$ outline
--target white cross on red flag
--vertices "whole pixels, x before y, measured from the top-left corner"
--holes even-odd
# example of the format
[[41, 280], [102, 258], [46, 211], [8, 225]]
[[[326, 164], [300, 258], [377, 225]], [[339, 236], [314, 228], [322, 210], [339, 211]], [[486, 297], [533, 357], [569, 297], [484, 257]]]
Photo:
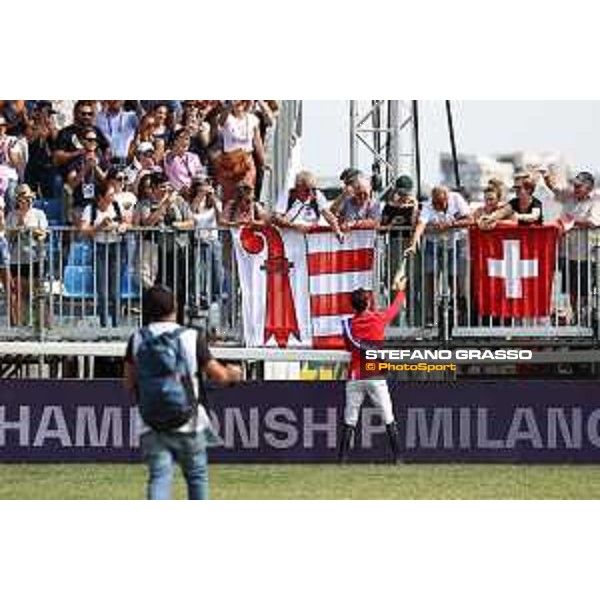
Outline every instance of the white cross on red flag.
[[516, 226], [484, 231], [474, 227], [470, 233], [471, 283], [478, 314], [491, 317], [509, 318], [544, 317], [550, 315], [552, 303], [552, 288], [556, 264], [558, 229], [552, 226]]

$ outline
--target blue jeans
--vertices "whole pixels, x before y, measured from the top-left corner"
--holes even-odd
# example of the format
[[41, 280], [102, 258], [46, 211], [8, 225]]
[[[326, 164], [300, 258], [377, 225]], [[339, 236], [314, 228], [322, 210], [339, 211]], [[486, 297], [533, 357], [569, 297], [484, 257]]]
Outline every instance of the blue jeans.
[[107, 244], [97, 243], [95, 246], [95, 259], [94, 266], [95, 270], [97, 306], [100, 319], [101, 327], [114, 327], [118, 325], [117, 320], [117, 306], [119, 303], [121, 267], [120, 262], [120, 249], [118, 243]]
[[221, 242], [218, 240], [200, 241], [200, 268], [195, 271], [200, 280], [199, 290], [202, 298], [205, 298], [208, 303], [215, 302], [221, 302], [223, 289], [223, 263]]
[[149, 477], [147, 493], [148, 500], [170, 500], [175, 461], [179, 464], [187, 484], [189, 500], [208, 500], [208, 461], [202, 433], [182, 433], [176, 432], [162, 433], [151, 431], [141, 436], [141, 445], [144, 456], [149, 468]]

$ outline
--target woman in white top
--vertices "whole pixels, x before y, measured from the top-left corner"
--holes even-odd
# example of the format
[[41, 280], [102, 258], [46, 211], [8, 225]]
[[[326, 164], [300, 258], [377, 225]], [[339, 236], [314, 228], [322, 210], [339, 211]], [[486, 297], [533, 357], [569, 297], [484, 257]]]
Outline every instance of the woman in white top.
[[193, 263], [197, 265], [195, 271], [195, 291], [200, 294], [200, 305], [205, 307], [209, 303], [219, 303], [222, 297], [224, 272], [223, 265], [223, 251], [219, 236], [218, 226], [221, 214], [221, 203], [208, 179], [198, 179], [192, 185], [190, 205], [192, 211], [196, 229], [197, 248], [199, 253], [198, 260]]
[[217, 177], [222, 188], [224, 208], [227, 212], [227, 205], [235, 200], [237, 187], [242, 183], [255, 188], [256, 180], [257, 166], [264, 166], [265, 158], [264, 148], [260, 133], [259, 120], [252, 111], [253, 101], [249, 100], [233, 100], [223, 109], [219, 118], [219, 130], [223, 145], [223, 151], [217, 161]]
[[116, 325], [117, 315], [117, 298], [120, 293], [121, 257], [121, 247], [122, 236], [129, 229], [122, 210], [116, 199], [116, 189], [113, 183], [101, 183], [98, 187], [98, 196], [94, 203], [87, 205], [83, 212], [80, 225], [81, 231], [94, 239], [93, 263], [95, 275], [95, 283], [100, 321], [101, 327], [112, 327]]
[[31, 324], [33, 316], [33, 307], [30, 307], [30, 301], [36, 288], [39, 275], [40, 254], [41, 246], [46, 236], [48, 224], [45, 212], [31, 207], [35, 195], [27, 184], [23, 184], [17, 187], [15, 209], [9, 214], [6, 220], [6, 225], [10, 247], [12, 283], [10, 312], [12, 325], [24, 325], [27, 321]]

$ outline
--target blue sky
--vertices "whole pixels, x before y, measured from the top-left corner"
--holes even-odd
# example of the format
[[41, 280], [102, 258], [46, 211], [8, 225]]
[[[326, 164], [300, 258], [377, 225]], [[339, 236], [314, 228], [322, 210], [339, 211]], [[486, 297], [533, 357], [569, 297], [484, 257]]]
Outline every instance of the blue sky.
[[[489, 154], [522, 150], [541, 151], [561, 151], [575, 168], [600, 170], [600, 101], [459, 101], [454, 101], [457, 141], [461, 152]], [[337, 175], [348, 163], [348, 101], [305, 101], [304, 165], [323, 176]], [[433, 183], [437, 177], [439, 151], [449, 150], [443, 101], [421, 101], [424, 176]]]

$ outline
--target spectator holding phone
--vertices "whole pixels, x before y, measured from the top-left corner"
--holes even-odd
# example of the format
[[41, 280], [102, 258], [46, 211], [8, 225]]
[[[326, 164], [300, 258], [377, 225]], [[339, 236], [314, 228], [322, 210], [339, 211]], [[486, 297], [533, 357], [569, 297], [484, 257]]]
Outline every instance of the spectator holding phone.
[[99, 138], [95, 129], [91, 127], [84, 127], [79, 134], [78, 141], [82, 149], [68, 165], [66, 181], [73, 198], [67, 211], [71, 223], [78, 227], [81, 215], [86, 205], [93, 202], [97, 197], [99, 185], [106, 180], [106, 172], [108, 165], [105, 160], [104, 155], [99, 146]]
[[63, 200], [63, 180], [59, 169], [55, 166], [53, 158], [58, 136], [58, 130], [55, 123], [55, 112], [50, 101], [37, 101], [33, 109], [28, 124], [27, 130], [28, 148], [29, 157], [24, 176], [26, 182], [34, 189], [39, 189], [42, 197]]
[[87, 205], [83, 211], [80, 223], [80, 230], [94, 240], [93, 262], [100, 323], [102, 327], [113, 327], [117, 325], [117, 298], [120, 291], [120, 275], [121, 271], [120, 258], [120, 244], [123, 236], [128, 228], [121, 208], [116, 198], [116, 189], [113, 183], [103, 181], [98, 187], [95, 201]]
[[190, 196], [190, 191], [192, 180], [202, 174], [204, 170], [198, 155], [189, 151], [191, 138], [189, 132], [184, 128], [175, 133], [172, 149], [165, 158], [165, 172], [172, 187], [184, 198], [188, 199]]
[[44, 212], [31, 206], [35, 195], [27, 184], [21, 184], [16, 191], [16, 205], [14, 210], [10, 212], [6, 220], [6, 225], [10, 247], [12, 289], [11, 306], [11, 321], [13, 325], [22, 325], [27, 322], [32, 298], [39, 281], [39, 277], [41, 254], [48, 227], [47, 219]]
[[208, 179], [200, 178], [192, 183], [190, 204], [196, 229], [197, 250], [199, 255], [199, 260], [194, 261], [195, 268], [194, 273], [198, 280], [195, 288], [200, 293], [201, 306], [206, 306], [210, 303], [219, 303], [222, 298], [224, 274], [223, 267], [223, 250], [219, 235], [218, 226], [221, 215], [222, 205]]
[[157, 283], [167, 286], [176, 291], [177, 296], [180, 301], [178, 305], [178, 313], [179, 321], [183, 322], [185, 314], [185, 299], [192, 267], [189, 260], [189, 252], [194, 222], [192, 212], [188, 203], [172, 187], [165, 174], [161, 173], [155, 173], [150, 176], [151, 187], [149, 195], [139, 203], [137, 220], [142, 227], [155, 228], [168, 228], [156, 234], [150, 234], [158, 247]]

